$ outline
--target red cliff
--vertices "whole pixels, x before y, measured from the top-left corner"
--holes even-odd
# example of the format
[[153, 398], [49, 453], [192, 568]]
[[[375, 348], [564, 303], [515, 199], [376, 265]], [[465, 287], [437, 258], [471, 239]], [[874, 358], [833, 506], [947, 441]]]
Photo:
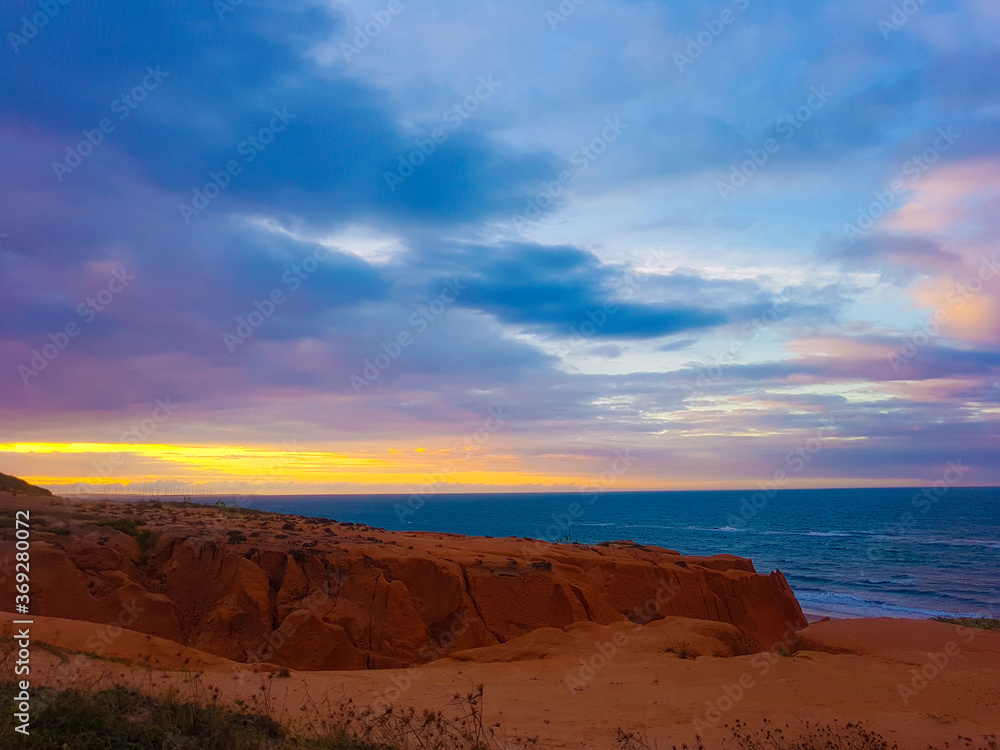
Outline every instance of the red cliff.
[[[461, 650], [504, 643], [541, 627], [561, 628], [581, 620], [607, 624], [629, 619], [639, 623], [676, 616], [730, 623], [740, 631], [745, 651], [768, 647], [805, 623], [799, 606], [781, 572], [759, 575], [749, 560], [730, 556], [684, 557], [670, 550], [621, 542], [588, 546], [425, 533], [391, 532], [318, 519], [168, 503], [82, 503], [24, 497], [33, 509], [32, 582], [34, 614], [86, 620], [141, 631], [237, 661], [264, 661], [303, 670], [385, 668], [420, 663]], [[13, 560], [13, 529], [2, 529], [0, 561]], [[13, 602], [13, 576], [0, 570], [0, 602]]]

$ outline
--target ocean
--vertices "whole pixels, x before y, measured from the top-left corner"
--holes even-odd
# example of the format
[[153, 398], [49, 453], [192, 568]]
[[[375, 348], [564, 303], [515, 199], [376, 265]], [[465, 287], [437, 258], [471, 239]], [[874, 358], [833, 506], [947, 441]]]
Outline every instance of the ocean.
[[768, 494], [745, 491], [622, 492], [535, 494], [436, 494], [421, 502], [402, 495], [250, 496], [237, 500], [242, 506], [364, 524], [391, 530], [440, 531], [476, 536], [519, 537], [586, 543], [626, 539], [694, 555], [728, 553], [751, 558], [759, 572], [783, 571], [805, 611], [819, 615], [866, 617], [1000, 616], [1000, 488], [944, 488], [934, 489], [875, 489], [785, 490]]

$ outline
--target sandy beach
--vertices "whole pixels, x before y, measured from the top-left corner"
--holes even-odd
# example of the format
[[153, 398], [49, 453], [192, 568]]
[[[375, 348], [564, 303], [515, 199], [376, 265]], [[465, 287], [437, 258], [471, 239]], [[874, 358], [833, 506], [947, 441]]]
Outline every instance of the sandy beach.
[[[217, 688], [226, 699], [252, 702], [266, 683], [275, 715], [284, 720], [303, 721], [300, 706], [353, 699], [357, 705], [406, 707], [447, 712], [455, 697], [483, 684], [488, 718], [502, 717], [511, 736], [538, 736], [545, 748], [604, 748], [613, 746], [618, 727], [665, 747], [693, 742], [700, 734], [707, 747], [719, 747], [728, 734], [723, 725], [739, 720], [756, 727], [766, 721], [800, 727], [800, 720], [829, 724], [861, 721], [901, 748], [943, 747], [962, 736], [979, 737], [996, 732], [1000, 705], [994, 684], [1000, 667], [1000, 635], [981, 631], [970, 633], [945, 624], [885, 619], [831, 622], [812, 626], [801, 633], [802, 645], [792, 656], [767, 655], [719, 657], [704, 653], [719, 644], [703, 634], [710, 622], [666, 620], [636, 630], [630, 626], [578, 626], [564, 631], [541, 631], [487, 652], [470, 651], [414, 669], [317, 672], [291, 671], [288, 678], [277, 678], [278, 668], [267, 665], [253, 668], [127, 630], [105, 647], [101, 658], [62, 659], [45, 651], [36, 656], [41, 680], [57, 685], [84, 684], [96, 687], [125, 684], [156, 692], [177, 689], [182, 694], [206, 697]], [[34, 633], [39, 641], [75, 651], [90, 651], [95, 642], [101, 643], [101, 625], [55, 618], [38, 618]], [[614, 642], [628, 639], [584, 682], [580, 665]], [[664, 650], [692, 643], [701, 655], [684, 659]], [[956, 654], [936, 673], [927, 667], [951, 651]], [[2, 614], [3, 632], [10, 632], [12, 615]], [[916, 679], [915, 672], [932, 676]]]

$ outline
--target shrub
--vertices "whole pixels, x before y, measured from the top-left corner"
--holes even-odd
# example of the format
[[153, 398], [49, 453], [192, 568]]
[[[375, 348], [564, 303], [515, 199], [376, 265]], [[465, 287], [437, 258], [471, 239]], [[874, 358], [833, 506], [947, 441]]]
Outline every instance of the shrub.
[[994, 618], [956, 618], [936, 617], [932, 620], [939, 622], [957, 625], [969, 628], [973, 628], [997, 631], [1000, 631], [1000, 619]]
[[134, 537], [138, 535], [140, 526], [145, 526], [147, 522], [140, 520], [139, 521], [129, 518], [121, 518], [117, 519], [98, 521], [97, 526], [109, 527]]

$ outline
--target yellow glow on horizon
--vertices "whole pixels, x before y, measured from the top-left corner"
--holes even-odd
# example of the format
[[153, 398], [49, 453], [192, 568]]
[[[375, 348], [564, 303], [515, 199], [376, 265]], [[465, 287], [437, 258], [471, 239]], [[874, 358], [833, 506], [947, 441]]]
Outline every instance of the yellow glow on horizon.
[[[387, 448], [382, 456], [354, 455], [329, 451], [264, 449], [241, 446], [204, 446], [116, 443], [0, 443], [0, 453], [96, 456], [95, 469], [100, 463], [111, 467], [107, 472], [94, 471], [98, 476], [78, 476], [79, 466], [72, 476], [24, 476], [27, 481], [48, 486], [86, 485], [126, 485], [150, 482], [180, 482], [194, 486], [221, 482], [253, 485], [264, 492], [267, 485], [325, 484], [395, 485], [405, 488], [431, 483], [506, 486], [528, 485], [551, 486], [559, 485], [586, 486], [592, 481], [589, 477], [534, 472], [512, 465], [510, 469], [496, 468], [497, 463], [517, 463], [508, 456], [491, 456], [460, 451], [434, 451], [418, 449], [408, 454]], [[147, 460], [130, 471], [124, 459], [129, 456]], [[451, 460], [437, 454], [452, 453]], [[109, 464], [115, 453], [119, 457]]]
[[[335, 488], [321, 489], [310, 487], [305, 491], [293, 484], [276, 488], [260, 483], [250, 488], [235, 488], [220, 490], [202, 479], [177, 483], [173, 486], [156, 488], [170, 495], [249, 495], [342, 494], [406, 494], [419, 490], [423, 477], [415, 477], [394, 487], [390, 483], [366, 482], [369, 488]], [[490, 492], [480, 486], [495, 487], [499, 490], [573, 492], [596, 491], [592, 482], [581, 478], [565, 478], [524, 476], [521, 481], [514, 481], [514, 475], [505, 475], [502, 481], [473, 482], [468, 476], [450, 478], [448, 482], [436, 485], [435, 492], [442, 494], [453, 492]], [[735, 490], [753, 492], [760, 478], [731, 479], [670, 481], [647, 480], [628, 484], [623, 482], [604, 489], [610, 493], [625, 491], [718, 491]], [[25, 475], [21, 478], [30, 483], [50, 488], [58, 494], [60, 487], [73, 487], [84, 484], [93, 484], [93, 494], [102, 495], [101, 488], [123, 487], [127, 494], [146, 495], [154, 490], [138, 486], [130, 493], [130, 485], [177, 480], [177, 477], [143, 476], [125, 480], [112, 478], [95, 483], [87, 478], [36, 476]], [[799, 489], [923, 487], [926, 481], [909, 478], [860, 478], [825, 477], [803, 479], [789, 485], [788, 489]], [[74, 488], [69, 494], [85, 494]]]
[[198, 468], [244, 475], [250, 470], [277, 473], [288, 467], [305, 468], [300, 464], [312, 462], [318, 458], [325, 463], [343, 467], [354, 467], [388, 465], [387, 460], [371, 457], [349, 456], [341, 453], [264, 449], [239, 446], [192, 446], [157, 444], [113, 443], [0, 443], [0, 453], [113, 454], [129, 454]]
[[[436, 486], [453, 485], [524, 486], [531, 485], [584, 487], [593, 484], [592, 480], [579, 477], [537, 475], [513, 472], [473, 471], [449, 474]], [[323, 475], [311, 475], [307, 477], [284, 476], [276, 479], [285, 480], [285, 484], [304, 479], [311, 483], [399, 485], [401, 493], [406, 488], [415, 488], [431, 482], [427, 475], [433, 476], [434, 472], [407, 473], [383, 473], [375, 475], [364, 473], [338, 473]], [[96, 486], [124, 485], [178, 480], [177, 476], [151, 476], [95, 479], [86, 477], [22, 477], [28, 482], [45, 486], [64, 486], [80, 484], [92, 484]], [[196, 489], [198, 483], [211, 485], [210, 477], [184, 477], [192, 489]], [[258, 491], [266, 492], [267, 484], [259, 484]], [[250, 483], [258, 483], [254, 478], [248, 478]], [[624, 485], [615, 489], [632, 489]]]

